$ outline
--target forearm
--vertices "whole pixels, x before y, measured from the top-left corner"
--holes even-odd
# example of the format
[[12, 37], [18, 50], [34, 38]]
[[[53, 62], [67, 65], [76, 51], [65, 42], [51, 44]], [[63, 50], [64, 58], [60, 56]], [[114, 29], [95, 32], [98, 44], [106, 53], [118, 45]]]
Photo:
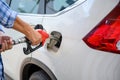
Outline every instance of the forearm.
[[14, 29], [26, 35], [27, 38], [32, 42], [33, 42], [33, 45], [39, 44], [37, 43], [41, 41], [41, 35], [36, 31], [27, 23], [23, 21], [18, 17], [16, 17], [16, 19], [14, 23], [13, 28]]
[[13, 28], [14, 29], [26, 35], [27, 36], [31, 35], [33, 30], [33, 28], [27, 23], [23, 21], [18, 17], [16, 17], [16, 19], [14, 23]]

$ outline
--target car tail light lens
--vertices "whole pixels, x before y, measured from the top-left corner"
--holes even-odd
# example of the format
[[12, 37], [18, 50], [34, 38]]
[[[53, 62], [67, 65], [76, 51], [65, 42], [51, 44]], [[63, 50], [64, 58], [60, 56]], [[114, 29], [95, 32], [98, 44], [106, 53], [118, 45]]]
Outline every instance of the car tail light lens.
[[91, 47], [92, 48], [97, 49], [95, 50], [100, 50], [105, 51], [117, 53], [119, 54], [120, 52], [120, 3], [104, 18], [92, 31], [90, 31], [83, 39], [87, 45]]

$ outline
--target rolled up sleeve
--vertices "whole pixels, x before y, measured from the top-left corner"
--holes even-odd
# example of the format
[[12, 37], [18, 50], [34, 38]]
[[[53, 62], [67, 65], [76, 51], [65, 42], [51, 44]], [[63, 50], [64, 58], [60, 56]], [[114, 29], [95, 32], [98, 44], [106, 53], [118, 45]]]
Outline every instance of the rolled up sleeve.
[[17, 13], [9, 8], [9, 7], [6, 3], [1, 0], [0, 1], [0, 22], [4, 27], [8, 28], [12, 28], [14, 24], [15, 18], [16, 20]]

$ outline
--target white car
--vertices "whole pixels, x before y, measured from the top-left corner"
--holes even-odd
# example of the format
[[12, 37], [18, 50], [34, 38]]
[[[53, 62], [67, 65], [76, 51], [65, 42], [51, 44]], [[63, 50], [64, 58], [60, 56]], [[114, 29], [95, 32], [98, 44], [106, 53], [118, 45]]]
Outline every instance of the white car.
[[[44, 27], [44, 28], [51, 36], [50, 38], [46, 40], [45, 45], [40, 48], [26, 55], [23, 49], [24, 47], [24, 49], [29, 47], [26, 43], [20, 44], [14, 46], [13, 49], [6, 51], [2, 54], [5, 70], [6, 75], [11, 79], [9, 80], [120, 80], [120, 54], [119, 56], [120, 50], [120, 1], [118, 0], [6, 0], [12, 9], [13, 9], [19, 12], [19, 16], [25, 21], [34, 27], [35, 25], [40, 24]], [[5, 29], [6, 34], [10, 35], [13, 39], [17, 39], [24, 36], [24, 35], [16, 31], [11, 30], [9, 29]]]

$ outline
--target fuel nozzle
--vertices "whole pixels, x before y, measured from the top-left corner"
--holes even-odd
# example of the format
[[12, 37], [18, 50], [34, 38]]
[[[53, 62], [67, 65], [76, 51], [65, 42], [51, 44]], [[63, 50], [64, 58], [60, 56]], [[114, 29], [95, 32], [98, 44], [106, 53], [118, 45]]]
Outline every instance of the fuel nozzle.
[[49, 38], [49, 34], [45, 31], [41, 29], [37, 29], [37, 31], [41, 34], [42, 38], [42, 46], [43, 46], [47, 38]]
[[27, 48], [23, 48], [24, 53], [27, 55], [36, 50], [43, 46], [47, 38], [49, 38], [49, 34], [45, 31], [42, 25], [39, 24], [35, 26], [36, 32], [37, 30], [40, 34], [42, 39], [41, 43], [37, 46], [33, 48], [31, 45], [31, 43], [27, 42]]

